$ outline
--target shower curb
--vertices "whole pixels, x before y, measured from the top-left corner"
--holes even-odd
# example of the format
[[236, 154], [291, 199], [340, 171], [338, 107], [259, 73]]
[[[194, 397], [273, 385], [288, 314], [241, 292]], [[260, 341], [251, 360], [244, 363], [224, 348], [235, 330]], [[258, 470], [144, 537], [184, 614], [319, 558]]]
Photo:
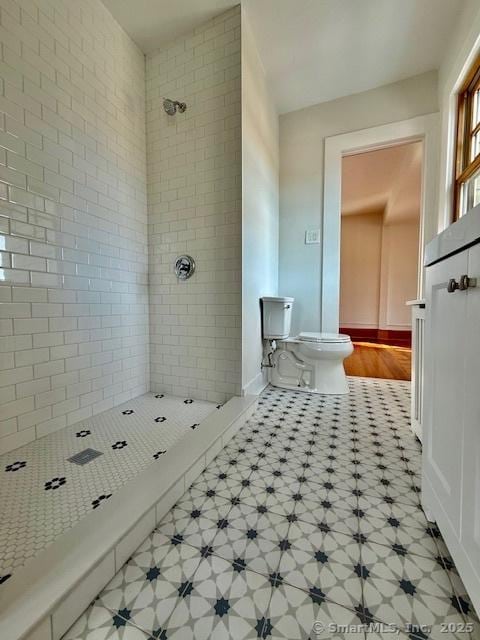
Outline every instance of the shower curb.
[[186, 490], [225, 446], [255, 411], [258, 395], [231, 398], [222, 408], [209, 415], [189, 437], [187, 451], [184, 442], [179, 441], [157, 462], [152, 464], [135, 478], [119, 489], [99, 510], [92, 512], [18, 571], [0, 591], [0, 638], [11, 640], [58, 640], [89, 605]]

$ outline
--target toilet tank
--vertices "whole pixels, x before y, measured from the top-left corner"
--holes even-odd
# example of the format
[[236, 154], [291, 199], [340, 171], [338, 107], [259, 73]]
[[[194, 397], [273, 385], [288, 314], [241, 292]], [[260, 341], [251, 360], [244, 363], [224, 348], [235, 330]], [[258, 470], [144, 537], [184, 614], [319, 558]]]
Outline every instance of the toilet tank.
[[262, 297], [263, 329], [263, 339], [284, 339], [288, 337], [290, 333], [292, 305], [295, 299], [290, 297]]

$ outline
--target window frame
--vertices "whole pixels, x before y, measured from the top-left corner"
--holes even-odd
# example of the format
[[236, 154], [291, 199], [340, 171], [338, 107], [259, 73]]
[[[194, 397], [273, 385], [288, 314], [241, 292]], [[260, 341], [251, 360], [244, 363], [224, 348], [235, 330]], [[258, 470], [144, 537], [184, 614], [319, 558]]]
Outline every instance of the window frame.
[[[461, 211], [462, 205], [462, 194], [465, 184], [480, 171], [480, 149], [475, 157], [471, 160], [472, 143], [477, 135], [480, 141], [480, 117], [478, 124], [472, 129], [472, 110], [476, 94], [480, 101], [480, 53], [472, 64], [458, 93], [457, 102], [457, 118], [455, 148], [453, 203], [453, 221], [457, 220], [468, 211], [468, 205], [466, 211]], [[480, 110], [480, 105], [476, 108]]]

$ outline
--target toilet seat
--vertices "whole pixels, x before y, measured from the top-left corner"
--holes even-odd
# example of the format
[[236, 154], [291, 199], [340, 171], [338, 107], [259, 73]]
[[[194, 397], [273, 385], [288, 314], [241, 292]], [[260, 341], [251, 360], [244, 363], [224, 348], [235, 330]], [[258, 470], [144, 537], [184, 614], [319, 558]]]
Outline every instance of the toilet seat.
[[351, 340], [350, 336], [346, 334], [326, 333], [306, 332], [302, 332], [298, 335], [298, 339], [300, 342], [321, 343], [343, 343], [350, 342]]

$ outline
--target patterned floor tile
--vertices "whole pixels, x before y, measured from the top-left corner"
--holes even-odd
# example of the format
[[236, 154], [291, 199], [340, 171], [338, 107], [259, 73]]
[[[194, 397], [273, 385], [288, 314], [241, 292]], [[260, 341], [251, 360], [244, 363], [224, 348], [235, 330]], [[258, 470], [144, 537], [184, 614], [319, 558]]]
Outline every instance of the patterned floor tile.
[[272, 597], [264, 620], [263, 633], [257, 637], [270, 640], [323, 640], [332, 639], [339, 640], [364, 640], [364, 633], [361, 627], [361, 621], [355, 612], [328, 601], [323, 598], [322, 594], [315, 590], [309, 593], [284, 584], [272, 587]]
[[205, 506], [205, 502], [196, 503], [195, 499], [183, 499], [177, 503], [158, 525], [157, 529], [160, 533], [169, 538], [175, 537], [179, 538], [195, 547], [200, 548], [211, 543], [218, 530], [219, 524], [228, 514], [232, 505], [228, 502], [216, 504], [212, 507]]
[[[470, 598], [454, 564], [447, 550], [447, 555], [441, 554], [440, 561], [447, 571], [453, 586], [456, 595], [457, 603], [454, 605], [463, 616], [466, 624], [472, 628], [472, 639], [478, 640], [480, 637], [480, 623], [478, 615], [476, 613]], [[445, 547], [445, 544], [442, 539], [442, 546]], [[437, 544], [440, 541], [436, 539]]]
[[62, 640], [153, 640], [150, 636], [128, 622], [128, 611], [123, 611], [124, 617], [113, 613], [107, 609], [96, 604], [94, 604], [82, 615], [64, 636]]
[[297, 456], [303, 456], [311, 449], [311, 445], [309, 444], [307, 439], [281, 439], [277, 436], [273, 436], [270, 442], [270, 446], [268, 451], [270, 455], [293, 454]]
[[[409, 636], [401, 632], [397, 629], [393, 629], [387, 628], [383, 631], [376, 630], [377, 626], [377, 623], [373, 623], [369, 626], [374, 630], [366, 630], [366, 640], [392, 640], [392, 638], [398, 638], [398, 640], [407, 640]], [[413, 636], [410, 640], [415, 640]], [[378, 627], [381, 628], [381, 623]]]
[[399, 503], [376, 496], [363, 495], [358, 498], [358, 507], [366, 517], [370, 516], [381, 519], [383, 518], [388, 519], [392, 518], [400, 521], [406, 527], [423, 528], [429, 526], [420, 504], [412, 505], [403, 503]]
[[227, 517], [230, 526], [243, 531], [254, 530], [259, 533], [262, 537], [275, 540], [282, 539], [286, 536], [288, 527], [290, 523], [288, 516], [277, 514], [262, 507], [257, 507], [241, 502], [240, 504], [233, 506]]
[[290, 496], [281, 492], [267, 493], [262, 488], [253, 484], [249, 487], [244, 487], [239, 495], [239, 501], [257, 507], [264, 507], [269, 511], [286, 516], [293, 514], [296, 504]]
[[[386, 640], [397, 637], [401, 640], [480, 640], [478, 620], [438, 529], [426, 521], [419, 500], [419, 488], [421, 448], [409, 429], [409, 383], [351, 377], [349, 396], [318, 396], [267, 387], [260, 397], [256, 413], [160, 523], [159, 528], [119, 572], [68, 640], [144, 640], [146, 633], [160, 640], [223, 639], [306, 640]], [[54, 496], [71, 487], [61, 484], [61, 474], [51, 474], [51, 487], [45, 494]], [[131, 447], [127, 437], [118, 438], [128, 442], [113, 451], [119, 460]], [[18, 458], [5, 476], [21, 474], [25, 469]], [[442, 623], [457, 625], [457, 633], [441, 627]]]
[[252, 471], [246, 467], [241, 467], [247, 477], [243, 479], [236, 476], [232, 471], [231, 475], [221, 474], [211, 474], [206, 470], [196, 481], [191, 487], [205, 494], [212, 494], [212, 492], [226, 500], [230, 500], [240, 494], [244, 486], [249, 486], [248, 477]]
[[181, 596], [184, 585], [188, 584], [199, 565], [202, 558], [201, 552], [189, 545], [181, 542], [179, 538], [168, 538], [155, 531], [141, 546], [105, 588], [99, 599], [99, 604], [143, 630], [157, 637]]
[[202, 561], [184, 595], [167, 622], [165, 638], [169, 640], [248, 640], [259, 637], [257, 630], [262, 626], [271, 591], [269, 579], [256, 573], [246, 570], [241, 566], [213, 556]]
[[331, 507], [350, 512], [357, 508], [358, 501], [356, 496], [349, 492], [337, 489], [333, 486], [331, 489], [324, 486], [318, 485], [319, 489], [310, 491], [301, 486], [295, 501], [295, 513], [300, 520], [316, 524], [317, 520], [317, 511], [321, 508], [328, 509]]
[[[369, 543], [361, 544], [361, 559], [362, 565], [364, 606], [372, 617], [385, 622], [394, 624], [403, 629], [410, 625], [419, 629], [427, 627], [431, 630], [428, 636], [434, 638], [442, 638], [442, 624], [462, 624], [464, 620], [456, 607], [456, 600], [452, 585], [447, 573], [435, 560], [392, 550], [385, 546]], [[461, 633], [450, 636], [461, 638]]]
[[338, 490], [344, 493], [352, 493], [357, 487], [357, 481], [355, 477], [355, 471], [353, 467], [352, 471], [330, 473], [326, 471], [320, 474], [313, 475], [310, 479], [306, 477], [301, 486], [302, 490], [306, 490], [310, 493], [316, 493], [322, 490], [328, 490], [333, 487], [336, 490]]
[[283, 471], [277, 470], [273, 472], [269, 469], [261, 467], [257, 470], [252, 472], [249, 479], [252, 484], [260, 488], [267, 493], [275, 493], [279, 492], [288, 495], [292, 495], [299, 487], [299, 483], [295, 481], [292, 477], [287, 475]]
[[421, 507], [399, 503], [389, 504], [377, 497], [363, 496], [359, 499], [358, 514], [359, 518], [359, 531], [370, 542], [397, 548], [400, 550], [404, 549], [410, 553], [435, 559], [439, 554], [438, 545], [430, 525], [427, 521]]
[[193, 486], [198, 489], [206, 491], [210, 489], [214, 489], [220, 494], [225, 494], [229, 497], [233, 495], [238, 495], [243, 486], [249, 486], [248, 479], [252, 471], [247, 467], [243, 466], [233, 469], [230, 467], [226, 467], [222, 470], [223, 465], [219, 465], [220, 469], [206, 469], [195, 482]]
[[420, 504], [420, 488], [415, 485], [413, 481], [406, 478], [393, 480], [380, 474], [370, 478], [362, 478], [357, 481], [357, 488], [360, 495], [364, 495], [368, 497], [378, 497], [383, 499], [390, 498], [396, 502], [415, 506]]
[[394, 467], [387, 467], [381, 463], [372, 471], [372, 467], [360, 464], [355, 469], [359, 483], [365, 482], [372, 486], [381, 482], [388, 486], [390, 484], [394, 485], [398, 483], [407, 485], [416, 484], [416, 475], [410, 471], [404, 462]]
[[211, 544], [212, 551], [217, 555], [230, 561], [239, 561], [244, 564], [246, 568], [268, 576], [277, 572], [282, 552], [288, 544], [287, 535], [290, 523], [283, 517], [272, 513], [247, 512], [247, 516], [243, 523], [241, 515], [246, 511], [240, 506], [233, 509], [237, 509], [237, 517], [230, 520], [232, 512], [229, 516], [228, 525], [219, 530]]
[[337, 505], [324, 503], [316, 506], [314, 512], [303, 512], [299, 515], [295, 514], [292, 519], [294, 521], [303, 521], [315, 525], [319, 530], [327, 532], [333, 531], [352, 536], [358, 532], [358, 519], [356, 507], [351, 508], [347, 506], [348, 510], [338, 507]]
[[353, 461], [347, 465], [344, 460], [336, 459], [330, 459], [317, 455], [317, 456], [309, 458], [307, 465], [303, 466], [304, 472], [312, 476], [310, 479], [315, 480], [315, 477], [323, 478], [326, 473], [332, 476], [341, 475], [347, 472], [350, 473], [355, 473], [357, 470], [357, 463]]
[[353, 609], [362, 602], [362, 587], [361, 580], [358, 574], [360, 565], [360, 545], [349, 536], [336, 532], [323, 532], [313, 525], [301, 522], [297, 522], [292, 524], [288, 533], [288, 546], [282, 555], [279, 572], [285, 582], [293, 586], [306, 590], [317, 589], [322, 592], [324, 597], [337, 603]]
[[287, 474], [290, 470], [290, 474], [297, 471], [298, 469], [306, 459], [305, 454], [300, 454], [284, 455], [280, 454], [276, 455], [275, 452], [268, 452], [263, 457], [259, 457], [258, 464], [260, 467], [273, 468], [279, 468]]
[[220, 495], [213, 489], [198, 489], [194, 483], [176, 504], [179, 505], [187, 505], [189, 500], [192, 505], [205, 511], [209, 511], [216, 508], [224, 514], [225, 505], [231, 505], [229, 499]]

